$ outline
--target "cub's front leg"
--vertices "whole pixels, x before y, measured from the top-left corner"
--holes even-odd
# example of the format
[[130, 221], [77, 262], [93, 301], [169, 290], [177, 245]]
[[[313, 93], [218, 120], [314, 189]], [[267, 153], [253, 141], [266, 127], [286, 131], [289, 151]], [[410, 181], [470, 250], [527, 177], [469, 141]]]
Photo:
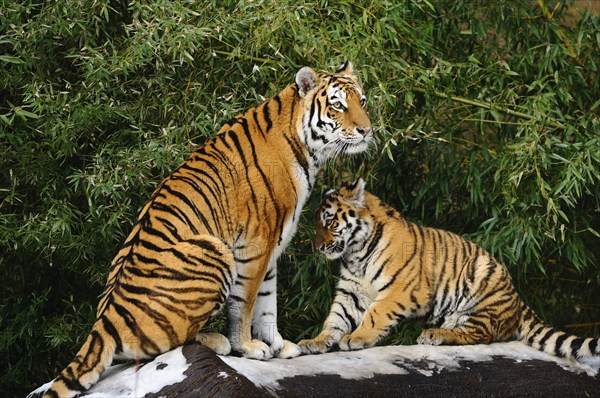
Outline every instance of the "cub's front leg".
[[410, 310], [390, 298], [384, 298], [372, 303], [369, 307], [359, 326], [351, 333], [343, 337], [339, 344], [339, 348], [344, 351], [361, 349], [371, 347], [375, 344], [388, 333], [389, 329], [396, 325], [400, 319], [405, 319]]
[[343, 287], [339, 286], [329, 314], [324, 324], [323, 329], [319, 335], [312, 339], [301, 340], [299, 343], [300, 348], [304, 354], [315, 354], [324, 353], [329, 351], [336, 347], [343, 337], [356, 328], [357, 323], [361, 322], [365, 309], [368, 305], [369, 301], [367, 296]]
[[283, 339], [277, 328], [277, 297], [276, 290], [277, 286], [276, 269], [276, 262], [272, 261], [260, 287], [256, 301], [252, 324], [252, 337], [262, 341], [269, 345], [271, 350], [271, 355], [281, 358], [290, 358], [295, 357], [301, 354], [300, 348], [295, 344], [289, 341]]

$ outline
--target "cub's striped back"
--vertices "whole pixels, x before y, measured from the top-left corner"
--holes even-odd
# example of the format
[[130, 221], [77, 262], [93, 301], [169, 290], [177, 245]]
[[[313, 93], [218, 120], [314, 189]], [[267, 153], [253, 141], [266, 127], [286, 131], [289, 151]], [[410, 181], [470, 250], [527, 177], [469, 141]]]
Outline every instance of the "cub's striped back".
[[[301, 352], [296, 345], [283, 339], [275, 327], [277, 319], [276, 294], [276, 260], [294, 235], [301, 210], [311, 191], [318, 171], [326, 160], [341, 153], [354, 153], [366, 150], [372, 139], [372, 128], [366, 108], [366, 99], [349, 63], [334, 73], [316, 73], [306, 66], [297, 72], [295, 82], [273, 97], [228, 121], [214, 138], [208, 140], [158, 186], [141, 212], [135, 226], [111, 264], [108, 280], [97, 309], [97, 319], [90, 334], [75, 358], [59, 375], [44, 397], [70, 397], [89, 388], [114, 358], [147, 358], [163, 352], [196, 339], [224, 355], [232, 349], [248, 358], [293, 357]], [[206, 320], [226, 304], [229, 310], [229, 338], [216, 334], [197, 334]]]
[[397, 211], [364, 190], [364, 182], [360, 180], [338, 190], [327, 191], [317, 212], [316, 229], [316, 245], [329, 259], [341, 259], [341, 273], [334, 301], [322, 331], [316, 338], [299, 342], [304, 353], [322, 353], [337, 345], [344, 351], [372, 346], [388, 333], [389, 329], [402, 319], [419, 319], [431, 327], [423, 330], [417, 341], [421, 344], [476, 344], [517, 339], [550, 354], [578, 359], [600, 356], [599, 339], [576, 337], [557, 330], [543, 323], [518, 295], [505, 268], [483, 249], [471, 242], [447, 231], [419, 226], [404, 219]]

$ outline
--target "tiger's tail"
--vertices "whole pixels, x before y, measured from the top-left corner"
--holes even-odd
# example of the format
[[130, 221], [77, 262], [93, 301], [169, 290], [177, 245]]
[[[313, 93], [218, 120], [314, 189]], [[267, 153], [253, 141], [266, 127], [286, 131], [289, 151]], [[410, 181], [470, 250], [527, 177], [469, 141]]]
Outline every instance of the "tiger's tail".
[[600, 339], [596, 338], [584, 338], [569, 334], [554, 328], [546, 324], [541, 320], [537, 316], [532, 310], [523, 303], [521, 311], [521, 318], [517, 332], [517, 339], [539, 350], [549, 354], [578, 360], [589, 358], [596, 358], [600, 357]]
[[116, 343], [104, 329], [102, 319], [99, 319], [94, 325], [90, 334], [72, 362], [61, 372], [53, 382], [48, 390], [44, 393], [43, 398], [66, 398], [73, 397], [88, 389], [97, 382], [100, 376], [104, 371], [112, 362], [116, 347]]

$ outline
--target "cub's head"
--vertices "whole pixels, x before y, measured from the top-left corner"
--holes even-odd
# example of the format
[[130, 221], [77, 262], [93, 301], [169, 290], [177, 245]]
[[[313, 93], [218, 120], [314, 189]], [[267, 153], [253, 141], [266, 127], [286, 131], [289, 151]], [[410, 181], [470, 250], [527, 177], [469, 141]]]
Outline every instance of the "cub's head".
[[369, 232], [368, 220], [363, 216], [366, 212], [365, 203], [364, 181], [360, 179], [355, 182], [343, 187], [338, 190], [332, 189], [327, 190], [323, 195], [322, 201], [316, 213], [316, 247], [329, 259], [337, 259], [350, 252], [356, 247], [360, 248]]
[[317, 73], [308, 67], [304, 67], [297, 72], [295, 80], [298, 94], [302, 100], [304, 112], [302, 120], [302, 139], [312, 156], [321, 162], [340, 153], [354, 154], [366, 150], [373, 139], [372, 127], [366, 106], [366, 98], [353, 72], [353, 67], [349, 61], [344, 66], [334, 73]]

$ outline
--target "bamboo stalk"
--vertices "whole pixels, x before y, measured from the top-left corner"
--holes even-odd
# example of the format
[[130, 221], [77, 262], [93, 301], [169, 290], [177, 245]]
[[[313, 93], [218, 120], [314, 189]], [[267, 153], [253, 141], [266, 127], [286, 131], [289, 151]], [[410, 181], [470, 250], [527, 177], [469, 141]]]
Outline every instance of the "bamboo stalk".
[[[430, 92], [437, 97], [451, 100], [452, 101], [461, 103], [485, 109], [498, 111], [509, 115], [528, 120], [535, 120], [535, 117], [529, 114], [524, 113], [482, 102], [462, 97], [450, 95], [434, 90]], [[566, 129], [566, 126], [553, 120], [549, 120], [545, 123], [555, 128]], [[425, 89], [417, 87], [413, 87], [411, 90], [422, 93], [428, 93]]]
[[571, 324], [569, 324], [564, 326], [565, 329], [570, 329], [575, 328], [586, 327], [599, 326], [600, 324], [600, 322], [591, 322], [587, 323]]
[[276, 63], [276, 61], [270, 59], [258, 57], [251, 56], [243, 54], [235, 54], [231, 52], [228, 52], [220, 50], [210, 50], [218, 54], [230, 56], [236, 58], [247, 59], [253, 61], [265, 63]]

